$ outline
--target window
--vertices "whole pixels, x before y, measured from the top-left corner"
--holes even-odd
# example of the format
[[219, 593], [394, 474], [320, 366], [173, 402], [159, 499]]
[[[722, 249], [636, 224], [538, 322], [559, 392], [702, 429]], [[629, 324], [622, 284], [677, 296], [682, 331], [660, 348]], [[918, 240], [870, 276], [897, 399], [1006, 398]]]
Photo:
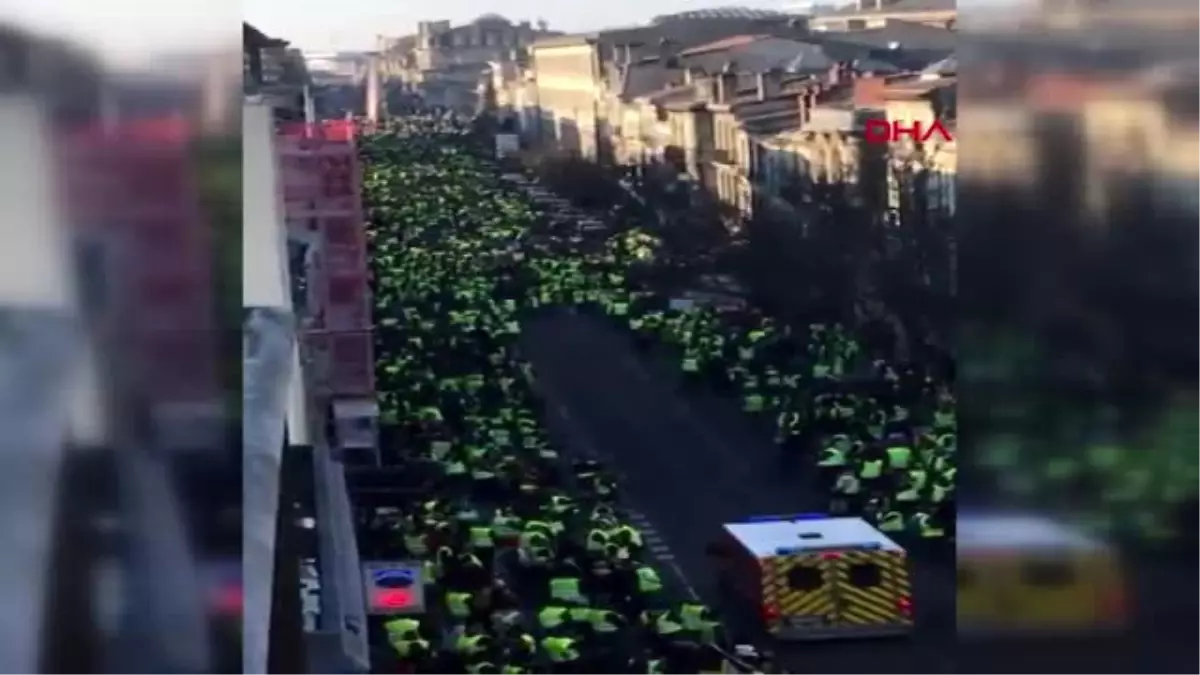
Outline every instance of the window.
[[881, 581], [881, 573], [880, 569], [877, 565], [870, 563], [861, 563], [850, 566], [848, 573], [850, 583], [855, 586], [861, 588], [871, 588], [879, 585]]
[[1054, 562], [1035, 562], [1024, 565], [1021, 570], [1021, 578], [1022, 582], [1031, 586], [1062, 586], [1069, 585], [1074, 579], [1073, 570], [1067, 565]]
[[787, 574], [787, 579], [789, 587], [793, 590], [802, 591], [812, 591], [821, 588], [824, 584], [823, 574], [820, 570], [814, 567], [806, 566], [798, 566], [791, 569]]

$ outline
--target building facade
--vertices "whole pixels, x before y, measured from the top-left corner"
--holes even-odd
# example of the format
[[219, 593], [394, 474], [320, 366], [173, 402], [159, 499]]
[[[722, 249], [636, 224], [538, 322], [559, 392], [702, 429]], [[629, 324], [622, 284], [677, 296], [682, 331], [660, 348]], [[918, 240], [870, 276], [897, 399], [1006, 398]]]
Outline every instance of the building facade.
[[855, 4], [841, 9], [820, 13], [809, 18], [810, 24], [815, 31], [852, 31], [878, 28], [886, 25], [889, 20], [897, 20], [937, 27], [952, 29], [956, 26], [957, 11], [955, 0], [860, 0]]
[[902, 57], [890, 62], [875, 42], [889, 46], [888, 31], [925, 41], [919, 45], [904, 41], [904, 56], [911, 62], [914, 52], [940, 58], [950, 52], [937, 42], [949, 31], [905, 24], [864, 31], [872, 40], [848, 40], [817, 35], [784, 21], [755, 19], [754, 32], [742, 32], [738, 23], [701, 22], [709, 32], [707, 41], [698, 42], [694, 28], [664, 25], [546, 39], [531, 46], [528, 75], [505, 97], [515, 101], [519, 94], [527, 111], [520, 124], [528, 142], [605, 162], [639, 167], [666, 180], [690, 183], [692, 195], [703, 195], [733, 220], [746, 221], [762, 208], [789, 214], [803, 211], [814, 185], [839, 186], [841, 194], [877, 213], [889, 208], [888, 185], [897, 182], [899, 167], [921, 167], [930, 178], [921, 184], [935, 192], [924, 203], [953, 212], [956, 161], [954, 143], [924, 144], [919, 148], [867, 144], [862, 129], [871, 118], [953, 124], [953, 63], [940, 62], [934, 73], [915, 73]]
[[523, 62], [529, 45], [539, 38], [554, 34], [543, 21], [535, 25], [527, 21], [514, 23], [496, 14], [486, 14], [465, 25], [454, 26], [447, 20], [419, 21], [417, 34], [395, 38], [380, 38], [381, 75], [390, 82], [421, 94], [428, 103], [464, 110], [476, 110], [486, 103], [480, 92], [493, 89], [494, 70], [510, 64]]
[[456, 26], [445, 20], [418, 22], [418, 30], [411, 51], [413, 67], [418, 71], [431, 71], [452, 66], [471, 65], [480, 65], [509, 59], [516, 50], [525, 48], [537, 39], [549, 33], [544, 23], [536, 27], [527, 21], [513, 23], [500, 15], [486, 14], [468, 24]]
[[888, 209], [895, 212], [902, 209], [906, 198], [915, 199], [929, 212], [949, 217], [955, 213], [957, 202], [957, 145], [953, 135], [957, 129], [956, 98], [957, 82], [954, 76], [926, 76], [890, 84], [883, 92], [886, 116], [889, 123], [910, 127], [917, 125], [928, 131], [936, 120], [949, 134], [949, 138], [940, 134], [932, 134], [923, 142], [904, 138], [891, 143], [887, 155]]
[[568, 36], [541, 41], [530, 48], [530, 63], [533, 70], [537, 104], [536, 143], [541, 146], [550, 146], [557, 150], [591, 159], [598, 159], [596, 131], [600, 98], [600, 81], [598, 44], [594, 38], [583, 36]]

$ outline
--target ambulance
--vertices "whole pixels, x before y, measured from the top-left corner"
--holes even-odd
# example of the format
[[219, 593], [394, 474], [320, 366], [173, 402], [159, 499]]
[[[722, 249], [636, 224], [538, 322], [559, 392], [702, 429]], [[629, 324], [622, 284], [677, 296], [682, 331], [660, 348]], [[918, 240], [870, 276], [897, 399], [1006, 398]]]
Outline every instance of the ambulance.
[[957, 626], [961, 633], [982, 636], [1012, 634], [1077, 634], [1088, 631], [1116, 631], [1126, 626], [1128, 608], [1122, 565], [1113, 547], [1064, 523], [1035, 514], [970, 512], [958, 516], [957, 536]]
[[723, 526], [721, 538], [708, 551], [717, 561], [719, 591], [729, 618], [742, 617], [774, 638], [787, 641], [902, 635], [912, 632], [914, 622], [908, 562], [905, 550], [863, 519], [855, 517], [829, 517], [823, 514], [756, 517]]

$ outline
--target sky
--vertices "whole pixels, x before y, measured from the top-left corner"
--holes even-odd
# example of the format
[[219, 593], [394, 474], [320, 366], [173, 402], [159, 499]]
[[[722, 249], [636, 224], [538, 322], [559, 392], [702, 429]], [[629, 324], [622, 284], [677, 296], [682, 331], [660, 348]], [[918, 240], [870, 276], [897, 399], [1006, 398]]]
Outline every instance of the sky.
[[241, 41], [238, 3], [234, 0], [172, 0], [157, 3], [144, 0], [40, 0], [0, 0], [0, 21], [11, 22], [40, 34], [69, 39], [80, 43], [108, 61], [120, 65], [142, 66], [153, 63], [153, 55], [165, 52], [213, 51], [217, 49], [236, 49]]
[[579, 32], [608, 27], [643, 23], [655, 15], [730, 5], [778, 10], [795, 5], [795, 1], [783, 0], [600, 0], [588, 2], [581, 0], [511, 0], [501, 3], [478, 0], [438, 0], [432, 3], [408, 0], [245, 0], [242, 4], [245, 19], [268, 35], [289, 40], [306, 51], [369, 50], [374, 48], [376, 35], [399, 36], [416, 32], [417, 21], [447, 19], [455, 25], [466, 23], [483, 14], [497, 13], [513, 21], [545, 19], [553, 30]]
[[514, 21], [544, 19], [557, 31], [576, 32], [643, 23], [654, 15], [730, 5], [779, 10], [802, 6], [806, 0], [561, 0], [512, 0], [502, 3], [480, 0], [245, 0], [239, 4], [236, 0], [169, 0], [165, 3], [137, 0], [0, 0], [0, 21], [12, 21], [36, 31], [74, 39], [100, 53], [107, 60], [122, 64], [139, 65], [153, 64], [153, 56], [164, 51], [207, 51], [218, 48], [236, 49], [241, 40], [239, 14], [269, 35], [283, 38], [308, 51], [369, 50], [375, 47], [377, 35], [398, 36], [415, 32], [417, 21], [447, 19], [457, 26], [486, 13], [498, 13]]
[[[707, 8], [735, 6], [782, 11], [801, 11], [812, 4], [841, 6], [854, 0], [592, 0], [508, 0], [504, 3], [479, 0], [242, 0], [243, 17], [269, 36], [286, 39], [306, 51], [318, 52], [374, 50], [378, 34], [393, 37], [415, 33], [418, 21], [448, 19], [455, 25], [468, 23], [483, 14], [495, 13], [514, 21], [545, 19], [552, 29], [567, 32], [583, 32], [609, 27], [641, 24], [657, 15]], [[983, 10], [1011, 11], [1035, 0], [959, 0], [958, 6], [976, 12]]]

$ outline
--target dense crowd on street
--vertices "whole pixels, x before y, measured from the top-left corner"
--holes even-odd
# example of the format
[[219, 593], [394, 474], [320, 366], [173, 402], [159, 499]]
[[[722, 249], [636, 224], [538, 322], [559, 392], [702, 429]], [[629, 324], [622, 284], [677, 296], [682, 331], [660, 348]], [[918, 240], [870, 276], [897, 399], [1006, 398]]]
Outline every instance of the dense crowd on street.
[[919, 364], [897, 363], [862, 346], [851, 327], [835, 323], [785, 324], [744, 305], [733, 308], [678, 302], [653, 284], [653, 267], [670, 256], [651, 229], [626, 219], [598, 228], [547, 213], [501, 178], [499, 169], [482, 155], [468, 122], [444, 116], [412, 115], [362, 138], [372, 269], [384, 461], [428, 477], [427, 490], [372, 516], [366, 527], [399, 555], [424, 561], [434, 611], [420, 618], [395, 618], [379, 627], [401, 668], [417, 672], [701, 672], [770, 667], [769, 656], [734, 640], [713, 609], [680, 593], [646, 553], [642, 532], [626, 517], [612, 468], [572, 456], [546, 428], [536, 373], [520, 351], [521, 323], [538, 314], [568, 310], [606, 316], [644, 350], [674, 359], [686, 387], [706, 387], [736, 400], [749, 421], [824, 481], [830, 514], [863, 516], [896, 537], [940, 542], [952, 535], [956, 441], [953, 394], [943, 374]]

